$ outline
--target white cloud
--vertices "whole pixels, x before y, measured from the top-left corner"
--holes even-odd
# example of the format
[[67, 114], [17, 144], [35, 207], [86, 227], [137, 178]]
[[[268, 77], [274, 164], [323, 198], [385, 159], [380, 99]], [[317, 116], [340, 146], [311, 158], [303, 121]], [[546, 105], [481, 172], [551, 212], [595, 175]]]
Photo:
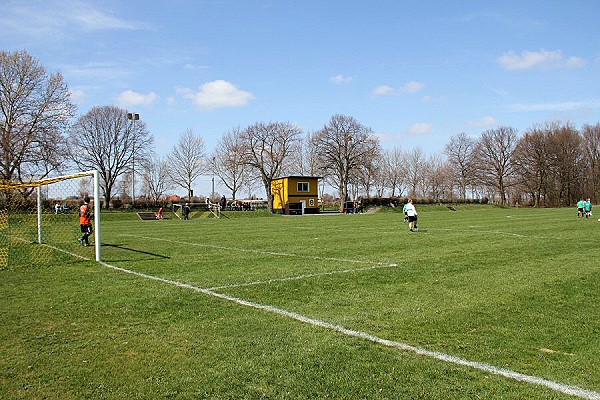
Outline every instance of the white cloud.
[[561, 50], [550, 51], [542, 50], [535, 52], [523, 51], [520, 56], [511, 51], [501, 56], [496, 60], [507, 70], [521, 70], [539, 67], [544, 68], [575, 67], [580, 67], [586, 64], [585, 60], [579, 57], [570, 57], [565, 60], [565, 58]]
[[85, 101], [86, 95], [85, 91], [82, 89], [75, 89], [70, 91], [70, 97], [72, 101], [76, 104], [81, 104]]
[[395, 93], [395, 91], [392, 87], [385, 85], [381, 85], [376, 87], [373, 91], [373, 95], [376, 96], [380, 96], [391, 95]]
[[405, 84], [402, 88], [396, 89], [390, 86], [386, 85], [382, 85], [378, 86], [373, 90], [372, 95], [377, 96], [394, 95], [402, 93], [415, 93], [419, 91], [424, 87], [423, 83], [416, 81], [410, 81]]
[[85, 31], [116, 30], [136, 30], [149, 28], [146, 23], [135, 22], [133, 18], [121, 18], [106, 11], [106, 7], [96, 7], [93, 3], [75, 0], [71, 1], [46, 0], [45, 2], [35, 2], [30, 4], [23, 2], [10, 2], [3, 6], [3, 14], [0, 18], [0, 22], [8, 32], [15, 34], [59, 39], [71, 34], [72, 29]]
[[330, 81], [337, 84], [348, 83], [352, 81], [353, 79], [353, 77], [347, 77], [343, 75], [340, 74], [330, 78]]
[[472, 127], [481, 128], [486, 127], [493, 126], [497, 125], [497, 122], [495, 118], [490, 116], [486, 116], [479, 119], [472, 120], [468, 121], [468, 125]]
[[566, 66], [572, 68], [576, 68], [585, 66], [588, 62], [584, 59], [579, 57], [569, 57], [566, 61]]
[[446, 100], [447, 99], [443, 96], [434, 97], [429, 95], [423, 95], [422, 98], [423, 103], [444, 103]]
[[74, 23], [84, 30], [90, 31], [103, 30], [133, 30], [142, 29], [146, 26], [142, 24], [134, 22], [129, 19], [122, 19], [95, 8], [89, 4], [80, 3], [78, 7], [65, 7], [62, 12], [68, 12], [67, 17]]
[[117, 100], [119, 104], [130, 106], [137, 105], [150, 105], [154, 103], [158, 100], [158, 96], [153, 91], [147, 94], [143, 94], [135, 92], [131, 90], [128, 90], [123, 92], [118, 96]]
[[186, 63], [183, 67], [183, 69], [188, 70], [196, 70], [207, 69], [210, 67], [206, 65], [198, 65], [190, 63]]
[[570, 111], [584, 109], [600, 109], [600, 101], [590, 101], [588, 102], [572, 102], [550, 103], [519, 104], [515, 104], [508, 107], [509, 111], [516, 112], [546, 111], [556, 111], [560, 112], [565, 111]]
[[430, 133], [433, 131], [433, 125], [429, 123], [418, 123], [413, 125], [409, 128], [408, 133], [414, 135], [418, 135]]
[[217, 80], [201, 85], [200, 90], [196, 92], [189, 88], [178, 89], [178, 93], [184, 97], [192, 100], [198, 107], [208, 109], [241, 106], [245, 105], [251, 100], [255, 98], [253, 94], [249, 92], [241, 90], [231, 83], [224, 80]]
[[406, 83], [401, 90], [401, 92], [408, 93], [414, 93], [420, 91], [424, 86], [424, 84], [420, 82], [416, 81], [412, 81], [407, 83]]

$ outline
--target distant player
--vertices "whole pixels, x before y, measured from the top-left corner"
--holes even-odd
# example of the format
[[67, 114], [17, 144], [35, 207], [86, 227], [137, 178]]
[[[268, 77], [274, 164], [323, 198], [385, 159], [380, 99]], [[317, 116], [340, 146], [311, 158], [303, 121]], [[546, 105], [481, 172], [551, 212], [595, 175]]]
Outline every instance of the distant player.
[[90, 246], [89, 237], [92, 233], [92, 225], [91, 221], [92, 217], [90, 205], [90, 199], [87, 195], [84, 199], [84, 204], [80, 206], [79, 211], [79, 215], [80, 227], [82, 235], [78, 240], [82, 246]]
[[589, 197], [585, 202], [584, 206], [586, 219], [587, 217], [588, 219], [591, 215], [592, 217], [592, 205], [591, 200]]
[[164, 208], [160, 207], [156, 215], [155, 216], [157, 220], [162, 220], [163, 218], [163, 209]]
[[405, 206], [405, 211], [408, 219], [409, 225], [409, 229], [412, 233], [418, 231], [417, 223], [418, 215], [412, 199], [409, 199], [407, 204]]
[[585, 201], [582, 199], [577, 202], [577, 216], [578, 218], [586, 216], [585, 215], [584, 213]]

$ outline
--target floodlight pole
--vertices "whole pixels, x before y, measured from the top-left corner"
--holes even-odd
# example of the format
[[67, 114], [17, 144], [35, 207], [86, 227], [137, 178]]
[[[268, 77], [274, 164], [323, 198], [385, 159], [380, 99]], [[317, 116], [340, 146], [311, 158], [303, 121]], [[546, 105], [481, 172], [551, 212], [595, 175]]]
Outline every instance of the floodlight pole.
[[135, 121], [140, 119], [139, 113], [127, 112], [127, 119], [132, 121], [133, 144], [132, 167], [132, 209], [135, 201], [135, 140]]
[[212, 186], [211, 201], [214, 200], [215, 196], [215, 181], [214, 176], [216, 157], [213, 157], [212, 160]]

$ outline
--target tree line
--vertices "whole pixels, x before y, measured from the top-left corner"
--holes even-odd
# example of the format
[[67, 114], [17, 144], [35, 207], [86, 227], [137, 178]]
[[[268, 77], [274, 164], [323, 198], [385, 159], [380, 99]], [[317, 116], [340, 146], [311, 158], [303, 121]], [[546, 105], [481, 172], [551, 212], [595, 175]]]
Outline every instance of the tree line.
[[[486, 130], [476, 139], [462, 132], [452, 136], [441, 154], [426, 155], [421, 148], [405, 149], [398, 147], [384, 149], [374, 131], [351, 116], [336, 114], [319, 130], [305, 133], [298, 126], [284, 122], [258, 122], [246, 127], [236, 127], [224, 133], [211, 153], [207, 153], [202, 136], [187, 129], [164, 157], [156, 153], [152, 135], [143, 121], [132, 117], [126, 110], [113, 106], [97, 106], [77, 118], [75, 105], [71, 103], [68, 88], [61, 74], [49, 74], [39, 62], [25, 51], [1, 52], [0, 59], [0, 179], [24, 182], [56, 175], [68, 169], [98, 170], [105, 208], [116, 197], [136, 194], [158, 202], [177, 186], [185, 191], [188, 198], [192, 198], [194, 182], [203, 175], [213, 174], [235, 199], [244, 188], [261, 186], [272, 210], [270, 187], [272, 179], [288, 175], [321, 176], [323, 185], [334, 189], [342, 207], [345, 200], [369, 197], [422, 197], [460, 201], [485, 198], [500, 204], [527, 204], [535, 206], [570, 206], [583, 197], [597, 198], [600, 193], [600, 123], [577, 128], [568, 122], [551, 122], [533, 125], [520, 136], [514, 128], [502, 126]], [[139, 193], [133, 193], [135, 182], [142, 183]]]

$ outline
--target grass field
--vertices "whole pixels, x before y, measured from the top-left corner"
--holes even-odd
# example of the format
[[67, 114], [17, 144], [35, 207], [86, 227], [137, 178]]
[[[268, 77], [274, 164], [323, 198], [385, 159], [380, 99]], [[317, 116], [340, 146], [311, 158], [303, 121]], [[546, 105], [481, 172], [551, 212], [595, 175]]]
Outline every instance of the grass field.
[[419, 233], [410, 233], [401, 213], [389, 210], [370, 214], [290, 217], [249, 212], [231, 213], [220, 219], [141, 221], [134, 214], [110, 213], [102, 216], [102, 265], [93, 261], [93, 248], [75, 247], [77, 230], [65, 234], [64, 253], [55, 254], [51, 265], [0, 270], [0, 399], [151, 399], [164, 398], [259, 399], [537, 399], [600, 398], [600, 221], [577, 219], [575, 209], [509, 209], [484, 206], [458, 207], [457, 213], [440, 206], [419, 207]]

